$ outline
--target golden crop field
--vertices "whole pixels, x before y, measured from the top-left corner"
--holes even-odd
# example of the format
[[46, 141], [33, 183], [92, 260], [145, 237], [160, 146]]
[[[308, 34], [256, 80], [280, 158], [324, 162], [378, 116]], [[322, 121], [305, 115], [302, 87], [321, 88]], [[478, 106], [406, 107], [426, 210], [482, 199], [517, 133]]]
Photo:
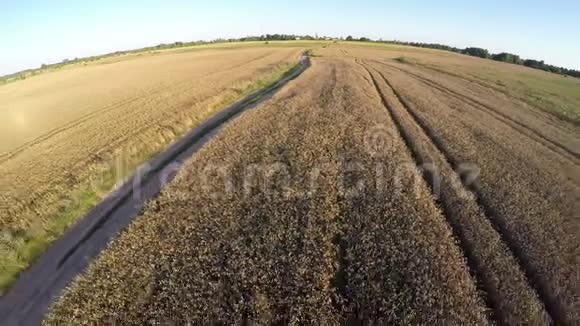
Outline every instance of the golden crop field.
[[46, 73], [24, 80], [0, 86], [0, 120], [2, 124], [0, 145], [0, 290], [6, 288], [29, 263], [84, 213], [133, 172], [137, 166], [158, 152], [181, 135], [227, 105], [276, 80], [297, 63], [303, 49], [296, 47], [272, 47], [233, 48], [205, 47], [190, 51], [183, 50], [105, 59], [85, 65], [81, 64]]
[[371, 46], [344, 42], [313, 50], [311, 67], [268, 100], [230, 122], [183, 166], [177, 177], [91, 265], [86, 273], [75, 280], [51, 309], [45, 323], [123, 323], [328, 324], [378, 324], [521, 325], [578, 324], [580, 320], [580, 255], [578, 217], [580, 198], [580, 92], [580, 80], [441, 51], [395, 46]]

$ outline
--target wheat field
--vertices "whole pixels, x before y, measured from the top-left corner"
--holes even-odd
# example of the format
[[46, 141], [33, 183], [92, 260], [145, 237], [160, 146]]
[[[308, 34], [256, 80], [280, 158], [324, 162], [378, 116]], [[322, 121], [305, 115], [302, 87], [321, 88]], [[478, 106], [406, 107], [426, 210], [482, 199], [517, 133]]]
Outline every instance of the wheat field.
[[445, 52], [396, 46], [370, 46], [348, 42], [330, 44], [312, 51], [312, 67], [269, 99], [225, 125], [223, 129], [184, 165], [176, 178], [62, 295], [52, 308], [44, 323], [124, 323], [334, 324], [573, 325], [580, 322], [580, 254], [578, 220], [580, 196], [580, 133], [578, 119], [578, 80]]
[[303, 50], [298, 47], [273, 47], [211, 48], [189, 51], [170, 51], [147, 55], [132, 56], [124, 59], [115, 58], [61, 69], [0, 87], [0, 120], [3, 124], [0, 141], [0, 287], [4, 289], [54, 240], [90, 208], [127, 177], [142, 163], [160, 151], [183, 134], [227, 105], [276, 80], [296, 64]]

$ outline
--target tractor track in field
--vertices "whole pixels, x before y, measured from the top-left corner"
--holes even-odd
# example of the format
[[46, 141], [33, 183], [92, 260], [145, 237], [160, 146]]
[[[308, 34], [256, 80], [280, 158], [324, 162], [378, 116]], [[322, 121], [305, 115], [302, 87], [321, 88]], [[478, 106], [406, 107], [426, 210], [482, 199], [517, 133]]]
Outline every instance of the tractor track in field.
[[[530, 288], [534, 289], [551, 319], [558, 324], [566, 324], [562, 317], [565, 315], [561, 306], [556, 300], [550, 298], [550, 289], [546, 282], [535, 272], [533, 267], [529, 260], [519, 247], [501, 218], [501, 213], [496, 210], [493, 204], [488, 201], [482, 194], [482, 188], [478, 180], [474, 180], [473, 182], [465, 186], [474, 196], [477, 205], [481, 208], [495, 230], [500, 236], [508, 247], [524, 272], [529, 283]], [[458, 169], [460, 164], [452, 156], [444, 143], [436, 135], [434, 130], [423, 120], [416, 113], [416, 111], [411, 104], [402, 97], [391, 84], [387, 81], [385, 77], [381, 74], [410, 115], [417, 124], [430, 139], [437, 149], [446, 159], [453, 169]], [[452, 90], [448, 90], [459, 99], [472, 100], [474, 104], [479, 102], [456, 92]], [[492, 108], [481, 104], [492, 112], [496, 112], [499, 115], [504, 116]], [[534, 130], [522, 125], [527, 130], [537, 134]], [[558, 153], [555, 149], [547, 145], [546, 147]], [[506, 117], [507, 121], [512, 121], [510, 117]], [[439, 84], [431, 84], [435, 88]], [[520, 126], [520, 122], [515, 121]], [[558, 148], [564, 148], [558, 145]]]
[[216, 114], [191, 131], [146, 164], [150, 168], [143, 171], [139, 170], [121, 186], [90, 211], [42, 254], [30, 268], [21, 273], [20, 277], [7, 293], [0, 297], [0, 325], [24, 325], [39, 324], [53, 301], [69, 283], [87, 267], [91, 260], [100, 254], [107, 246], [110, 240], [123, 230], [136, 217], [147, 202], [159, 194], [164, 186], [174, 178], [181, 164], [208, 142], [225, 124], [247, 110], [270, 98], [287, 83], [296, 78], [310, 66], [310, 59], [303, 55], [298, 68], [291, 71], [271, 86], [253, 93]]
[[[518, 246], [516, 241], [510, 234], [507, 228], [498, 217], [500, 213], [481, 195], [482, 191], [478, 180], [473, 180], [472, 184], [464, 184], [463, 186], [472, 193], [477, 204], [482, 210], [484, 215], [489, 221], [500, 237], [510, 250], [524, 272], [529, 283], [529, 287], [534, 290], [539, 297], [550, 318], [560, 324], [564, 324], [558, 317], [563, 315], [562, 310], [558, 303], [549, 299], [549, 288], [533, 270], [529, 260]], [[459, 163], [455, 161], [443, 143], [437, 137], [432, 129], [428, 127], [426, 123], [420, 119], [411, 106], [391, 85], [389, 85], [415, 122], [425, 133], [454, 170], [459, 169]]]
[[[416, 67], [431, 71], [437, 73], [446, 75], [454, 78], [458, 78], [469, 83], [475, 84], [490, 91], [500, 93], [513, 100], [521, 102], [531, 108], [531, 113], [537, 117], [546, 119], [553, 125], [554, 120], [560, 122], [564, 121], [572, 126], [578, 126], [578, 122], [575, 121], [567, 116], [549, 113], [546, 113], [544, 108], [540, 105], [531, 101], [524, 97], [518, 96], [506, 90], [483, 81], [477, 79], [473, 76], [466, 76], [459, 74], [450, 72], [443, 69], [434, 67], [426, 64], [415, 63]], [[569, 125], [565, 127], [569, 131], [573, 130]], [[561, 124], [555, 126], [558, 128], [562, 128]]]
[[[356, 60], [358, 64], [366, 70], [387, 112], [395, 124], [397, 130], [410, 152], [417, 166], [430, 188], [438, 205], [442, 211], [459, 243], [472, 273], [475, 278], [494, 319], [503, 324], [510, 324], [531, 317], [535, 321], [547, 322], [551, 319], [559, 322], [557, 304], [549, 301], [545, 294], [545, 286], [538, 286], [535, 275], [530, 271], [529, 265], [502, 225], [498, 223], [495, 212], [482, 200], [477, 182], [467, 183], [457, 171], [462, 167], [449, 154], [444, 145], [415, 113], [409, 104], [398, 92], [380, 71], [376, 70], [374, 75], [363, 61]], [[501, 280], [512, 282], [513, 284], [505, 285]], [[389, 98], [384, 90], [393, 92]], [[382, 89], [379, 83], [382, 81], [386, 87]], [[496, 250], [483, 250], [491, 246]]]
[[[438, 206], [442, 206], [441, 200], [434, 193], [434, 189], [435, 185], [433, 181], [435, 177], [430, 169], [422, 170], [421, 166], [425, 164], [419, 155], [408, 134], [404, 131], [399, 119], [394, 115], [379, 85], [377, 80], [369, 68], [364, 65], [364, 62], [362, 62], [357, 59], [356, 61], [368, 74], [377, 94], [379, 95], [381, 102], [396, 128], [399, 135], [408, 149], [414, 162], [430, 189]], [[481, 286], [483, 282], [479, 280], [482, 278], [481, 274], [475, 266], [474, 260], [469, 253], [468, 247], [465, 243], [465, 239], [461, 236], [455, 228], [453, 228], [453, 235], [460, 240], [462, 253], [466, 257], [470, 272], [474, 273], [476, 278], [478, 280], [477, 284], [480, 289], [484, 290]], [[492, 307], [493, 303], [488, 298], [484, 298], [484, 300], [491, 310], [495, 309]], [[444, 215], [447, 221], [449, 221], [448, 214], [444, 211]]]
[[397, 70], [412, 77], [422, 83], [432, 88], [439, 90], [445, 94], [461, 101], [469, 103], [472, 107], [480, 111], [488, 114], [516, 130], [524, 135], [563, 157], [564, 157], [576, 165], [580, 165], [580, 154], [552, 140], [526, 125], [522, 123], [491, 106], [475, 98], [460, 93], [430, 79], [381, 61], [373, 60], [374, 62]]

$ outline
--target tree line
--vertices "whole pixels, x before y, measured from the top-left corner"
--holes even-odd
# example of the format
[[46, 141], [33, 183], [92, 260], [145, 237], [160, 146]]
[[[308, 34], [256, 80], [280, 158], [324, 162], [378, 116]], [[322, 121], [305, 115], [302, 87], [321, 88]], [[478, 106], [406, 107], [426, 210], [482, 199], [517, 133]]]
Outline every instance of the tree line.
[[547, 64], [542, 60], [540, 61], [532, 59], [523, 59], [518, 55], [505, 52], [495, 54], [491, 54], [487, 49], [476, 47], [468, 47], [464, 49], [439, 44], [410, 42], [390, 41], [381, 41], [384, 43], [395, 44], [434, 49], [444, 50], [487, 59], [514, 64], [521, 65], [532, 68], [546, 71], [566, 76], [572, 76], [580, 79], [580, 71]]
[[546, 71], [562, 75], [580, 78], [580, 71], [547, 64], [545, 62], [532, 59], [523, 59], [518, 55], [505, 52], [495, 54], [491, 54], [487, 49], [475, 47], [468, 47], [464, 49], [436, 43], [404, 42], [396, 41], [375, 41], [366, 37], [355, 38], [349, 35], [345, 38], [333, 38], [305, 35], [307, 36], [279, 34], [267, 34], [262, 36], [247, 37], [239, 39], [230, 39], [229, 42], [250, 41], [280, 41], [295, 40], [299, 39], [304, 40], [329, 40], [327, 39], [365, 42], [374, 42], [412, 46], [415, 47], [428, 48], [448, 51], [503, 62], [520, 65], [532, 68]]
[[258, 36], [249, 36], [240, 38], [218, 39], [210, 41], [202, 41], [165, 43], [154, 46], [131, 50], [123, 51], [83, 58], [65, 59], [61, 62], [50, 64], [44, 64], [38, 68], [30, 69], [4, 76], [0, 76], [0, 84], [29, 77], [48, 69], [52, 69], [75, 63], [82, 63], [99, 60], [106, 57], [116, 56], [128, 54], [159, 50], [194, 46], [219, 43], [248, 42], [289, 41], [292, 40], [324, 40], [370, 42], [402, 45], [443, 50], [483, 58], [514, 64], [521, 65], [562, 75], [580, 78], [580, 71], [547, 64], [545, 62], [531, 59], [523, 59], [518, 55], [504, 52], [496, 54], [492, 54], [486, 49], [475, 47], [468, 47], [464, 49], [436, 43], [427, 43], [375, 40], [365, 37], [355, 38], [351, 36], [336, 38], [314, 35], [272, 34], [265, 34]]

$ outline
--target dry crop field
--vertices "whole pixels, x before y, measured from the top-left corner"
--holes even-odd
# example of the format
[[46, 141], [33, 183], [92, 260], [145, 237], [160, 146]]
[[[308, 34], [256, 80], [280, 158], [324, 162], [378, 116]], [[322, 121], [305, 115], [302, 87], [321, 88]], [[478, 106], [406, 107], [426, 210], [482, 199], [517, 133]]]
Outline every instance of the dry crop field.
[[[513, 325], [578, 324], [580, 320], [579, 211], [580, 193], [580, 130], [574, 116], [544, 104], [556, 101], [548, 95], [539, 102], [525, 95], [548, 90], [537, 85], [555, 80], [550, 93], [558, 94], [568, 111], [580, 110], [570, 87], [580, 87], [580, 82], [531, 70], [443, 52], [394, 46], [359, 46], [343, 42], [313, 51], [312, 67], [270, 99], [232, 121], [187, 162], [174, 181], [143, 212], [63, 294], [47, 316], [46, 323], [62, 322], [171, 323], [244, 323], [386, 324]], [[518, 74], [526, 90], [501, 88], [519, 79]]]
[[2, 124], [0, 143], [0, 291], [5, 289], [24, 268], [72, 223], [111, 190], [117, 182], [124, 179], [141, 163], [162, 149], [178, 137], [228, 104], [276, 80], [296, 64], [303, 50], [298, 47], [248, 47], [236, 49], [204, 48], [193, 51], [169, 51], [157, 54], [107, 59], [84, 66], [68, 67], [0, 87], [0, 120]]

